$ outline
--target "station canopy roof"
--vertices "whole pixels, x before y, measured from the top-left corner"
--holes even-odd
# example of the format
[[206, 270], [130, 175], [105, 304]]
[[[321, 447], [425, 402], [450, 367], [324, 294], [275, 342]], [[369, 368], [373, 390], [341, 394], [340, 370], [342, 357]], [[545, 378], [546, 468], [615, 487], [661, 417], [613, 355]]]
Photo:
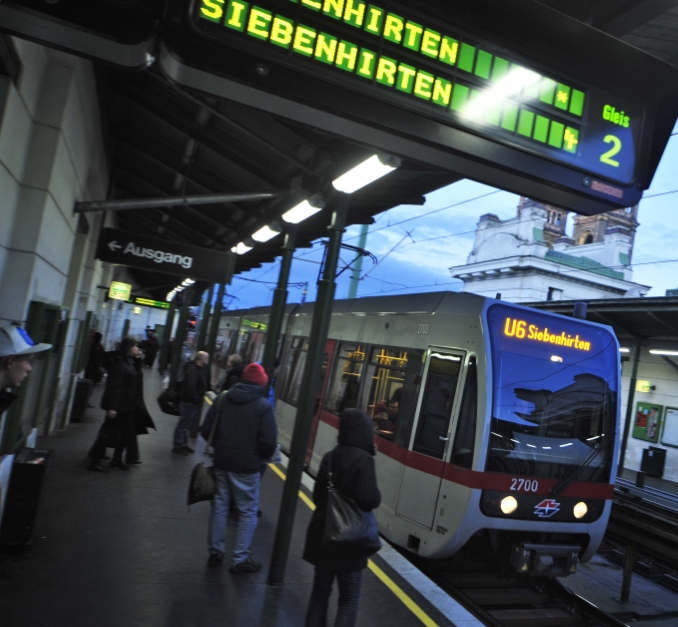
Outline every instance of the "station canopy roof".
[[[313, 127], [229, 100], [175, 84], [162, 75], [157, 63], [147, 70], [132, 72], [95, 61], [103, 124], [111, 168], [110, 199], [158, 198], [241, 192], [286, 192], [270, 199], [194, 206], [181, 204], [161, 209], [130, 209], [116, 212], [116, 226], [123, 230], [225, 252], [280, 216], [311, 192], [327, 189], [332, 180], [375, 152], [368, 144], [346, 139], [328, 128]], [[625, 42], [678, 67], [678, 0], [540, 0], [542, 4]], [[401, 204], [423, 205], [424, 195], [460, 179], [460, 175], [406, 158], [397, 170], [353, 195], [347, 224], [370, 224], [374, 215]], [[281, 235], [238, 257], [235, 272], [240, 273], [274, 260], [281, 250]], [[137, 288], [155, 298], [163, 298], [177, 277], [146, 270], [132, 269]], [[329, 208], [300, 224], [296, 247], [304, 247], [327, 234], [330, 214]], [[39, 9], [52, 23], [37, 31], [26, 30], [27, 36], [63, 48], [57, 35], [49, 35], [65, 5], [49, 3]], [[0, 64], [11, 75], [12, 55], [6, 50], [8, 39], [0, 40]], [[158, 13], [170, 0], [145, 0], [140, 4]], [[30, 0], [14, 0], [10, 3], [34, 14], [38, 10]], [[2, 27], [15, 34], [23, 32], [20, 22]], [[506, 4], [525, 7], [529, 0], [505, 0]], [[427, 8], [425, 0], [413, 0], [412, 5]], [[462, 1], [454, 6], [463, 11]], [[89, 19], [84, 11], [83, 24]]]
[[[641, 344], [648, 348], [668, 350], [678, 350], [678, 298], [674, 297], [602, 299], [587, 301], [587, 320], [607, 325], [613, 328], [621, 346], [631, 348], [640, 340]], [[572, 316], [574, 309], [574, 301], [550, 301], [548, 302], [525, 303], [529, 306], [565, 315]]]

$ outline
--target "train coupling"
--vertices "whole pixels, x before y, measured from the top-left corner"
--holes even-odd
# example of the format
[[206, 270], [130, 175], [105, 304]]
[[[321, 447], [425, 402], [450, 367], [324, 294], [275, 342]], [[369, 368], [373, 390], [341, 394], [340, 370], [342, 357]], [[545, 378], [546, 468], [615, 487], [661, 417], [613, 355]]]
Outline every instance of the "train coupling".
[[527, 575], [553, 578], [567, 576], [575, 573], [579, 562], [580, 547], [576, 545], [554, 545], [521, 543], [512, 547], [511, 564], [517, 573]]

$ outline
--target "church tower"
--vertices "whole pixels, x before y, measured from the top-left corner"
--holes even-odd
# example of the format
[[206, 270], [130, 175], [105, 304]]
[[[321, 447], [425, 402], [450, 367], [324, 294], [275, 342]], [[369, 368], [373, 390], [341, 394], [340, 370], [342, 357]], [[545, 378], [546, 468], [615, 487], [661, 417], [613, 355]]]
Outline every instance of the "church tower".
[[636, 229], [640, 226], [637, 220], [638, 205], [629, 208], [616, 210], [594, 216], [575, 216], [573, 238], [575, 244], [579, 246], [603, 242], [608, 235], [620, 234], [629, 238], [631, 246], [628, 255], [628, 263], [630, 263]]

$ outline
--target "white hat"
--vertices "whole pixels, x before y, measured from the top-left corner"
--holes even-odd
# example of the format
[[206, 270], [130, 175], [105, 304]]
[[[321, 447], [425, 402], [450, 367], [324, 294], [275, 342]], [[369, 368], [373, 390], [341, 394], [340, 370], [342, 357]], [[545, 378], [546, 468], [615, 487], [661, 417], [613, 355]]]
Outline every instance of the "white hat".
[[34, 342], [23, 328], [15, 325], [8, 325], [0, 328], [0, 357], [16, 355], [25, 355], [40, 352], [52, 348], [52, 345], [44, 343], [36, 344]]

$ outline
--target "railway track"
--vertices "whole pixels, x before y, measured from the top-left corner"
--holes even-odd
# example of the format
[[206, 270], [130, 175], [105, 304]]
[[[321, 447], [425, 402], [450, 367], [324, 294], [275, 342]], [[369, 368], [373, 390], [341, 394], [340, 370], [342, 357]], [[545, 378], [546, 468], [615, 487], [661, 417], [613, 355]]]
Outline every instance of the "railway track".
[[495, 574], [479, 573], [463, 573], [446, 574], [440, 573], [440, 585], [490, 627], [565, 627], [574, 626], [597, 627], [625, 627], [625, 623], [607, 614], [594, 605], [569, 590], [557, 581], [544, 578], [533, 578], [527, 579], [511, 578], [507, 579]]

